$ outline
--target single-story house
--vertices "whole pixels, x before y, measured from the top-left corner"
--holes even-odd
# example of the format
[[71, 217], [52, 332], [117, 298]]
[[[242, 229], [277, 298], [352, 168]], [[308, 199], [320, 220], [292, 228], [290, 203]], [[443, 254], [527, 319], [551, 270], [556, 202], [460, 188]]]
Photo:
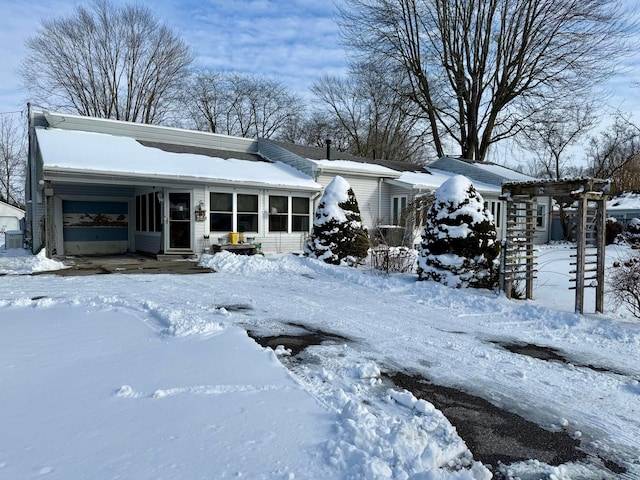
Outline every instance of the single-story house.
[[[35, 252], [46, 246], [48, 255], [88, 255], [133, 252], [184, 256], [203, 253], [211, 245], [235, 239], [237, 234], [260, 246], [265, 253], [301, 251], [311, 230], [314, 212], [324, 187], [337, 175], [343, 176], [351, 185], [360, 206], [363, 222], [372, 236], [396, 231], [396, 243], [414, 244], [421, 228], [418, 215], [408, 226], [405, 212], [411, 209], [419, 196], [434, 191], [448, 178], [456, 174], [467, 175], [483, 196], [494, 216], [502, 237], [505, 214], [500, 195], [502, 182], [531, 179], [505, 167], [444, 157], [427, 166], [358, 157], [322, 147], [307, 147], [265, 139], [251, 139], [166, 127], [40, 111], [29, 110], [30, 153], [27, 176], [25, 242]], [[546, 242], [546, 203], [541, 203], [538, 238]]]
[[9, 231], [21, 230], [21, 222], [25, 216], [25, 211], [15, 206], [2, 201], [0, 201], [0, 234]]
[[613, 196], [607, 203], [607, 218], [615, 218], [617, 222], [621, 224], [623, 228], [626, 228], [631, 219], [636, 218], [640, 218], [640, 190], [635, 191], [621, 192]]
[[308, 175], [282, 162], [273, 162], [260, 155], [256, 140], [157, 126], [55, 113], [29, 111], [30, 151], [26, 195], [28, 209], [25, 240], [34, 252], [46, 246], [48, 255], [82, 255], [139, 252], [184, 255], [200, 253], [232, 232], [238, 232], [260, 244], [264, 252], [283, 252], [300, 250], [310, 231], [314, 202], [321, 195], [322, 187]]
[[[268, 152], [271, 159], [277, 159], [305, 171], [324, 187], [328, 184], [335, 175], [342, 175], [350, 184], [358, 200], [364, 223], [373, 235], [381, 232], [396, 243], [417, 244], [422, 226], [419, 215], [413, 212], [413, 228], [408, 230], [404, 212], [417, 205], [416, 200], [419, 196], [435, 191], [442, 183], [453, 175], [460, 174], [468, 177], [482, 196], [495, 221], [499, 237], [504, 239], [506, 215], [504, 207], [505, 202], [500, 198], [502, 184], [511, 181], [533, 182], [534, 178], [505, 167], [491, 163], [443, 157], [425, 166], [379, 159], [368, 159], [329, 149], [296, 145], [261, 139], [261, 152]], [[537, 199], [536, 209], [537, 213], [535, 239], [536, 243], [546, 243], [549, 239], [550, 198], [542, 196]]]

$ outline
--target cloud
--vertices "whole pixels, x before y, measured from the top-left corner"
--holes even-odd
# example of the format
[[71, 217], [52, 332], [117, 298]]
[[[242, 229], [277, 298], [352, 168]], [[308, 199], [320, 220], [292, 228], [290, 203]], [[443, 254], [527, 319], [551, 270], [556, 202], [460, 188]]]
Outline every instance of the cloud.
[[[268, 0], [186, 0], [147, 0], [140, 3], [151, 8], [157, 18], [176, 31], [193, 49], [197, 66], [264, 75], [277, 78], [295, 92], [306, 95], [311, 84], [324, 73], [337, 74], [346, 70], [345, 56], [339, 44], [338, 28], [334, 20], [335, 10], [331, 2], [318, 2], [314, 0], [290, 0], [286, 1]], [[3, 14], [0, 18], [0, 47], [3, 61], [0, 70], [0, 112], [25, 108], [26, 94], [20, 90], [20, 82], [17, 71], [26, 53], [24, 45], [26, 38], [36, 33], [42, 19], [71, 15], [76, 3], [63, 0], [42, 0], [36, 3], [25, 0], [15, 0], [3, 6]], [[112, 0], [115, 5], [134, 4], [133, 0]]]

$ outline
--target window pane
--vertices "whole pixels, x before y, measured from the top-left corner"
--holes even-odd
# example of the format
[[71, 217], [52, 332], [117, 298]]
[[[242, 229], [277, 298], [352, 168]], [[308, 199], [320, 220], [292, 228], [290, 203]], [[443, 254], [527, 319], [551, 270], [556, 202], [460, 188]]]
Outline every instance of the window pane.
[[136, 196], [136, 231], [140, 231], [141, 229], [141, 203], [140, 196]]
[[536, 225], [539, 227], [543, 227], [544, 225], [545, 206], [543, 205], [538, 205], [537, 208], [537, 214]]
[[258, 195], [253, 195], [237, 194], [237, 208], [238, 212], [253, 212], [258, 213]]
[[213, 191], [210, 195], [210, 207], [211, 211], [215, 211], [232, 212], [232, 194], [228, 193], [213, 193]]
[[154, 218], [155, 226], [154, 231], [159, 232], [161, 231], [162, 225], [162, 221], [161, 210], [162, 212], [161, 204], [160, 200], [159, 200], [157, 195], [154, 194], [155, 199], [154, 204], [155, 202], [155, 220]]
[[237, 218], [238, 228], [238, 232], [258, 232], [258, 214], [238, 214]]
[[210, 213], [210, 231], [223, 231], [228, 232], [232, 231], [232, 213]]
[[309, 199], [302, 197], [292, 197], [292, 213], [297, 214], [309, 214]]
[[296, 232], [309, 232], [309, 215], [305, 216], [293, 216], [292, 221], [292, 230]]
[[148, 231], [147, 224], [147, 196], [142, 194], [141, 199], [141, 226], [140, 230], [143, 231]]
[[288, 231], [287, 227], [288, 219], [288, 215], [269, 215], [269, 230], [273, 232], [284, 232]]
[[288, 197], [284, 196], [269, 196], [269, 212], [273, 214], [274, 213], [288, 213]]

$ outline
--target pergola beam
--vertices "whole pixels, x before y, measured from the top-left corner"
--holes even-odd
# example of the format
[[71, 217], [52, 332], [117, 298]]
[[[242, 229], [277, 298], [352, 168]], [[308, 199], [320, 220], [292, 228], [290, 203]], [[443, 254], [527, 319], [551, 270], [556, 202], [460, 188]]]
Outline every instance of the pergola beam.
[[[502, 185], [502, 198], [507, 201], [507, 211], [511, 213], [514, 203], [524, 202], [527, 206], [525, 225], [533, 225], [536, 213], [531, 206], [537, 196], [548, 196], [565, 202], [578, 201], [578, 226], [577, 224], [575, 287], [575, 313], [584, 313], [584, 289], [589, 286], [585, 284], [586, 263], [595, 263], [596, 312], [604, 313], [604, 286], [606, 202], [610, 186], [610, 180], [587, 178], [573, 179], [536, 181], [524, 182], [509, 182]], [[534, 271], [533, 248], [533, 232], [527, 229], [524, 236], [526, 252], [525, 257], [526, 298], [533, 298], [533, 279]], [[587, 262], [587, 252], [588, 209], [590, 201], [596, 204], [596, 212], [594, 223], [596, 234], [596, 262]], [[508, 298], [511, 298], [512, 282], [516, 266], [504, 261], [503, 266], [506, 278], [503, 286]], [[518, 221], [507, 221], [507, 248], [511, 248], [508, 240], [517, 234], [514, 229], [518, 228]], [[515, 219], [517, 214], [513, 213]]]

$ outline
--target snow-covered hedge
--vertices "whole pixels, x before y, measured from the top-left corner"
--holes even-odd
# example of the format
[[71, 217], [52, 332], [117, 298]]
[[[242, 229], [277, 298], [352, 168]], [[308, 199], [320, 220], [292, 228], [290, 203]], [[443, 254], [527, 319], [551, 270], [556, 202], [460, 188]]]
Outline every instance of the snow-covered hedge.
[[334, 264], [356, 265], [368, 256], [369, 238], [367, 230], [363, 227], [359, 208], [356, 197], [348, 182], [342, 176], [336, 176], [326, 188], [315, 213], [312, 233], [304, 248], [305, 255], [322, 260], [327, 263]]
[[494, 288], [497, 284], [499, 267], [500, 244], [497, 240], [497, 234], [491, 213], [485, 209], [483, 199], [469, 180], [465, 176], [457, 175], [448, 180], [436, 191], [434, 203], [429, 210], [419, 249], [418, 274], [420, 280], [434, 280], [449, 286], [458, 287]]

